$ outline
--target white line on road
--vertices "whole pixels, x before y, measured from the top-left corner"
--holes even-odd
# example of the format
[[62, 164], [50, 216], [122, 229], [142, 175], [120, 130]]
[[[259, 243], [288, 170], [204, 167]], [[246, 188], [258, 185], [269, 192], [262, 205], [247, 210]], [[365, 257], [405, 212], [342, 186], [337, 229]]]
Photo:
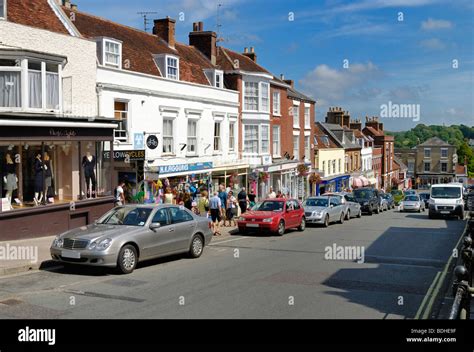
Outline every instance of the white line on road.
[[221, 241], [215, 242], [208, 245], [211, 246], [217, 245], [222, 243], [226, 243], [240, 240], [247, 238], [248, 237], [241, 237], [239, 238], [233, 239]]

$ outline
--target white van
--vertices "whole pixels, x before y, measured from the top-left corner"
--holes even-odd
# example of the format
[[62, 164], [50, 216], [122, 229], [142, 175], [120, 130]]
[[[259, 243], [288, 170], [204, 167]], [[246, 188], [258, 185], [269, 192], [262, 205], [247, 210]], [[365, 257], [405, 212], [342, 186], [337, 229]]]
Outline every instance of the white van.
[[438, 184], [432, 185], [430, 189], [429, 210], [429, 218], [431, 219], [437, 216], [456, 216], [460, 219], [464, 219], [463, 185], [460, 183], [450, 183], [448, 184]]

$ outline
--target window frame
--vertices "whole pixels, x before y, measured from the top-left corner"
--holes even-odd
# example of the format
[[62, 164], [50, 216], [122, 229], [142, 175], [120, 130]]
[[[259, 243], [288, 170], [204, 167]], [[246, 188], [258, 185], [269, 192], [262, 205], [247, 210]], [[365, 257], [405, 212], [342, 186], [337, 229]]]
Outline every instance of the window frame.
[[[120, 129], [114, 129], [114, 141], [121, 143], [129, 143], [130, 139], [129, 126], [128, 127], [130, 109], [129, 108], [130, 105], [128, 100], [116, 99], [114, 99], [114, 119], [121, 122], [118, 123], [120, 124], [123, 120], [123, 119], [122, 115], [120, 120], [117, 119], [116, 114], [117, 112], [121, 113], [125, 112], [126, 114], [126, 118], [125, 118], [127, 126], [126, 130]], [[123, 111], [115, 109], [115, 103], [117, 102], [126, 104], [126, 106], [127, 110]], [[120, 131], [125, 131], [125, 136], [126, 134], [125, 140], [120, 140], [123, 138], [118, 138], [115, 133]]]
[[431, 158], [431, 148], [424, 148], [424, 158]]
[[295, 128], [299, 129], [300, 127], [300, 121], [299, 110], [300, 106], [298, 105], [293, 104], [292, 107], [293, 124], [293, 128]]
[[[446, 172], [447, 174], [448, 170], [448, 163], [447, 161], [443, 161], [440, 163], [440, 167], [441, 171], [440, 169], [441, 172]], [[445, 168], [447, 169], [443, 170], [443, 166], [447, 167]]]
[[274, 90], [272, 95], [273, 99], [272, 110], [274, 116], [281, 116], [281, 95], [280, 91], [276, 90]]
[[[103, 38], [102, 47], [102, 60], [103, 66], [111, 67], [119, 69], [123, 68], [122, 67], [122, 43], [119, 41], [108, 38]], [[110, 44], [117, 45], [118, 49], [118, 53], [110, 52], [106, 51], [107, 45], [108, 44]], [[107, 53], [118, 56], [118, 63], [110, 62], [107, 61]]]
[[[270, 84], [267, 82], [259, 82], [259, 104], [258, 111], [268, 113], [270, 112]], [[264, 97], [264, 86], [266, 90], [266, 92], [267, 93]], [[266, 103], [266, 108], [264, 108], [264, 100]]]
[[[447, 159], [449, 156], [449, 149], [447, 148], [441, 148], [440, 151], [440, 157], [443, 159]], [[446, 152], [446, 154], [444, 157], [443, 152]]]
[[[259, 125], [259, 130], [260, 146], [260, 154], [270, 154], [270, 125], [268, 124], [263, 124]], [[266, 141], [267, 145], [267, 147], [265, 151], [264, 149], [264, 141]], [[264, 128], [268, 129], [266, 134], [264, 134]], [[263, 138], [265, 135], [266, 139]]]
[[[166, 77], [167, 79], [179, 81], [180, 77], [179, 62], [179, 58], [175, 56], [171, 55], [165, 55], [165, 69]], [[169, 69], [171, 68], [176, 70], [176, 78], [170, 77]], [[176, 67], [170, 66], [169, 64], [169, 60], [175, 60], [176, 64]]]
[[[429, 162], [425, 161], [423, 165], [423, 168], [424, 172], [430, 172], [431, 170], [431, 162], [427, 161]], [[428, 169], [427, 167], [428, 165]]]
[[311, 127], [310, 118], [311, 120], [311, 108], [306, 106], [304, 108], [304, 125], [305, 129], [310, 129]]
[[229, 152], [234, 152], [235, 150], [235, 133], [236, 121], [229, 121]]
[[[222, 121], [220, 120], [214, 120], [213, 139], [213, 150], [214, 154], [222, 153], [223, 152], [222, 139]], [[218, 143], [218, 149], [216, 149], [216, 140]], [[217, 136], [216, 133], [218, 130], [219, 134]]]
[[0, 0], [0, 3], [3, 4], [3, 11], [0, 11], [0, 19], [6, 20], [7, 18], [7, 1], [5, 0]]
[[[281, 157], [281, 126], [279, 125], [273, 125], [272, 128], [272, 156], [276, 158]], [[279, 131], [277, 133], [278, 137], [277, 141], [275, 141], [275, 130]], [[278, 144], [278, 148], [275, 148], [275, 142], [279, 143]]]
[[[243, 88], [244, 86], [243, 93], [243, 97], [244, 95], [243, 101], [243, 105], [244, 111], [254, 112], [258, 112], [259, 111], [260, 91], [259, 92], [260, 87], [259, 82], [249, 81], [244, 81]], [[247, 85], [257, 86], [256, 87], [256, 95], [249, 95], [247, 91], [251, 91], [251, 89], [247, 89]], [[250, 103], [249, 105], [248, 99], [250, 99], [255, 100], [256, 98], [255, 104], [250, 104], [256, 106], [256, 108], [254, 109], [249, 108]]]
[[[175, 118], [164, 116], [163, 119], [162, 138], [162, 154], [165, 155], [175, 155], [175, 147], [174, 130], [175, 126], [174, 122]], [[165, 135], [165, 130], [164, 125], [165, 127], [165, 121], [170, 121], [171, 123], [171, 135]], [[165, 148], [165, 138], [170, 139], [171, 139], [171, 151], [165, 151], [163, 148]]]
[[[260, 150], [261, 146], [260, 141], [259, 135], [260, 137], [260, 131], [259, 124], [244, 124], [243, 127], [243, 153], [246, 155], [252, 155], [256, 156], [260, 154]], [[247, 151], [246, 144], [248, 140], [247, 139], [245, 136], [246, 134], [246, 128], [248, 127], [256, 127], [257, 129], [257, 151], [255, 152], [252, 151], [252, 152]]]
[[309, 161], [311, 158], [311, 143], [310, 136], [304, 136], [304, 145], [305, 155], [305, 159]]
[[[223, 79], [224, 79], [223, 71], [219, 70], [215, 70], [214, 73], [214, 84], [213, 84], [215, 88], [219, 88], [222, 89], [224, 88], [224, 83]], [[220, 81], [220, 85], [218, 87], [217, 81], [219, 80], [217, 79], [218, 77]]]
[[[194, 156], [198, 155], [198, 136], [199, 118], [188, 118], [187, 121], [187, 135], [186, 140], [187, 144], [186, 151], [186, 155], [190, 156]], [[189, 124], [194, 122], [195, 126], [195, 134], [194, 136], [190, 136], [189, 131]], [[188, 148], [192, 145], [190, 142], [190, 138], [196, 139], [195, 140], [195, 151], [192, 151]]]
[[[300, 157], [300, 136], [293, 135], [293, 155], [297, 161]], [[295, 138], [297, 141], [297, 143], [295, 143]], [[297, 148], [294, 147], [297, 146]]]

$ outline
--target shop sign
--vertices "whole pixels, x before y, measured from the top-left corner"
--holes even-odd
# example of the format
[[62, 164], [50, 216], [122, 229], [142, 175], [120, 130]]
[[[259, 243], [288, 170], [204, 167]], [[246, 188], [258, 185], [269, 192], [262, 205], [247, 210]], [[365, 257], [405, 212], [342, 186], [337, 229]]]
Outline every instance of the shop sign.
[[[113, 153], [114, 161], [122, 162], [125, 161], [143, 161], [145, 158], [145, 151], [143, 150], [132, 150], [128, 151], [114, 151]], [[106, 160], [110, 160], [110, 151], [106, 151], [103, 153], [105, 161]]]
[[176, 173], [187, 172], [194, 172], [212, 169], [213, 167], [213, 163], [211, 162], [203, 162], [205, 163], [183, 164], [172, 165], [160, 166], [159, 172], [161, 175], [166, 174]]
[[144, 149], [144, 137], [143, 133], [135, 133], [134, 136], [134, 148], [135, 150], [139, 150]]
[[147, 137], [146, 143], [148, 148], [152, 150], [156, 149], [158, 146], [158, 139], [155, 135], [151, 135]]

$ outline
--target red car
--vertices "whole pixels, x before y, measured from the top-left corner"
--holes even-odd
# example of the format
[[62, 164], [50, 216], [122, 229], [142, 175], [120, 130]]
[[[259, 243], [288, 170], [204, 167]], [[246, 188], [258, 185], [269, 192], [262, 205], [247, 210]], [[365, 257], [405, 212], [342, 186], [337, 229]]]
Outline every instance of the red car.
[[300, 231], [304, 231], [306, 224], [303, 206], [296, 199], [281, 199], [268, 199], [264, 201], [254, 210], [249, 211], [243, 214], [236, 220], [239, 228], [239, 232], [246, 233], [251, 231], [266, 232], [271, 232], [283, 236], [287, 228], [296, 228]]

